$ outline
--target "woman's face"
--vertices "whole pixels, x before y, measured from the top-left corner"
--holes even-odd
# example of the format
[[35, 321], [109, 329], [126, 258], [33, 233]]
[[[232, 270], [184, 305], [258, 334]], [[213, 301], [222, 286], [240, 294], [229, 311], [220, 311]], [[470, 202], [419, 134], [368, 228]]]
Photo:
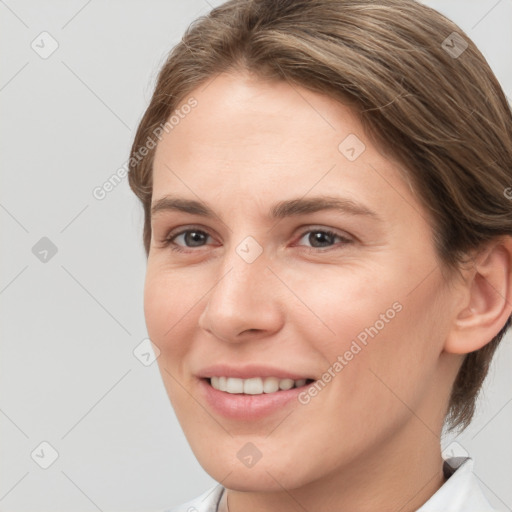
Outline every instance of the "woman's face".
[[[384, 157], [365, 135], [359, 120], [347, 107], [327, 97], [284, 82], [268, 84], [245, 74], [222, 74], [192, 92], [181, 104], [194, 97], [198, 104], [182, 110], [158, 145], [155, 156], [153, 194], [152, 238], [147, 267], [144, 304], [148, 335], [161, 352], [157, 362], [170, 400], [193, 451], [203, 468], [226, 487], [244, 490], [295, 488], [332, 473], [365, 466], [373, 459], [392, 462], [407, 453], [439, 450], [437, 434], [460, 359], [442, 351], [457, 297], [444, 284], [432, 244], [427, 215], [400, 176], [396, 164]], [[252, 395], [250, 384], [260, 391], [258, 379], [249, 381], [243, 395], [213, 389], [204, 377], [290, 377], [316, 380], [299, 388]], [[197, 208], [186, 211], [161, 201], [165, 197], [198, 202], [213, 213], [206, 215]], [[321, 198], [339, 202], [340, 209], [315, 207]], [[234, 391], [243, 389], [244, 381], [233, 380]], [[269, 387], [276, 380], [264, 379]]]

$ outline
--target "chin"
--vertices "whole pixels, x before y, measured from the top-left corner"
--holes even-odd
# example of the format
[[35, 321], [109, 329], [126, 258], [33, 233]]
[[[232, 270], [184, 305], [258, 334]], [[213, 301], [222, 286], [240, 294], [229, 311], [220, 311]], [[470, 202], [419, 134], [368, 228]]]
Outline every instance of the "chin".
[[292, 489], [300, 485], [294, 480], [290, 482], [286, 479], [290, 477], [280, 477], [270, 470], [268, 474], [265, 470], [261, 470], [257, 473], [253, 473], [249, 470], [245, 471], [240, 469], [234, 471], [227, 477], [221, 476], [223, 486], [230, 489], [238, 491], [265, 492], [282, 492], [283, 488], [288, 489]]
[[211, 457], [205, 464], [201, 459], [198, 459], [204, 470], [215, 480], [225, 487], [237, 491], [243, 491], [282, 492], [283, 488], [292, 489], [303, 486], [315, 478], [305, 474], [297, 473], [296, 469], [301, 462], [294, 464], [292, 469], [289, 464], [281, 460], [281, 464], [272, 460], [268, 460], [264, 462], [262, 457], [253, 467], [247, 467], [236, 459], [235, 461], [229, 460], [222, 461], [218, 459], [212, 461]]

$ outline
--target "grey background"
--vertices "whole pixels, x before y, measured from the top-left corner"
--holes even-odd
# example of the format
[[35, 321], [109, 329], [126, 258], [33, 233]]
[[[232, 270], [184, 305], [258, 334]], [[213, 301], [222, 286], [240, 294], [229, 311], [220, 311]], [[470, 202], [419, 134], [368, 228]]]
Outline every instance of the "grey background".
[[[0, 395], [0, 511], [155, 511], [191, 499], [216, 483], [197, 463], [177, 422], [164, 389], [156, 363], [146, 366], [132, 354], [147, 335], [142, 307], [145, 258], [142, 246], [142, 210], [125, 179], [101, 201], [91, 194], [125, 163], [136, 127], [150, 99], [156, 74], [168, 51], [178, 42], [189, 23], [221, 2], [209, 0], [169, 1], [26, 1], [0, 0], [0, 144], [1, 166], [0, 213], [1, 230], [0, 293], [1, 320]], [[500, 510], [512, 510], [512, 436], [512, 348], [508, 334], [497, 354], [474, 423], [461, 436], [445, 438], [442, 445], [450, 451], [468, 452], [475, 458], [475, 471], [491, 502]], [[442, 11], [467, 31], [485, 55], [510, 99], [512, 95], [512, 0], [432, 1], [424, 2]], [[46, 30], [59, 45], [52, 55], [43, 59], [30, 45], [42, 45], [40, 33]], [[44, 440], [58, 452], [57, 460], [45, 470], [40, 465], [52, 455]], [[47, 240], [39, 241], [45, 236], [58, 250], [53, 256]], [[48, 37], [39, 51], [51, 49]]]

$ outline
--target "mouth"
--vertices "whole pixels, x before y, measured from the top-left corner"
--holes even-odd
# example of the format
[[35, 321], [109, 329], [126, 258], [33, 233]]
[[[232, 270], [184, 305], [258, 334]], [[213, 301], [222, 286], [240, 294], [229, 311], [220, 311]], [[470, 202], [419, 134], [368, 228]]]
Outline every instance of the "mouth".
[[211, 410], [229, 419], [239, 421], [258, 421], [277, 414], [281, 414], [285, 408], [298, 407], [302, 403], [298, 398], [302, 393], [306, 393], [309, 386], [316, 381], [312, 379], [282, 379], [275, 377], [255, 377], [244, 379], [232, 377], [212, 376], [210, 377], [198, 377], [200, 396]]
[[300, 379], [296, 380], [290, 379], [282, 379], [275, 377], [256, 377], [245, 379], [222, 376], [211, 376], [213, 377], [200, 378], [215, 390], [230, 394], [247, 395], [255, 395], [274, 394], [293, 389], [306, 387], [315, 382], [314, 379]]

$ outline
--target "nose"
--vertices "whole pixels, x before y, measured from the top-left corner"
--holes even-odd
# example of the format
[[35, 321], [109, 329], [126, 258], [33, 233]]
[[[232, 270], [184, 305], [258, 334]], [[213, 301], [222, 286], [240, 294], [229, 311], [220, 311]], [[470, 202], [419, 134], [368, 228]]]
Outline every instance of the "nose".
[[279, 286], [280, 282], [272, 271], [267, 267], [268, 261], [264, 253], [260, 254], [256, 260], [251, 262], [246, 261], [233, 249], [224, 259], [216, 276], [210, 292], [206, 295], [206, 304], [199, 318], [199, 326], [214, 336], [227, 342], [238, 342], [256, 337], [266, 337], [278, 331], [282, 326], [283, 312], [280, 297], [284, 292], [279, 293]]

